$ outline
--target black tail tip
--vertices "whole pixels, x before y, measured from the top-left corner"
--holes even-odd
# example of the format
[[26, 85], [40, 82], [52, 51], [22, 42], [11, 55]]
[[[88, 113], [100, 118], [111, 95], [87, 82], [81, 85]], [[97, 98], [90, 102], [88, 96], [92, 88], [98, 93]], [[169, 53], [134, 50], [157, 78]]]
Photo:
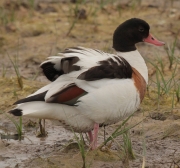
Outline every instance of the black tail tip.
[[15, 109], [10, 111], [7, 113], [13, 114], [15, 116], [22, 116], [23, 114], [22, 110], [20, 109]]

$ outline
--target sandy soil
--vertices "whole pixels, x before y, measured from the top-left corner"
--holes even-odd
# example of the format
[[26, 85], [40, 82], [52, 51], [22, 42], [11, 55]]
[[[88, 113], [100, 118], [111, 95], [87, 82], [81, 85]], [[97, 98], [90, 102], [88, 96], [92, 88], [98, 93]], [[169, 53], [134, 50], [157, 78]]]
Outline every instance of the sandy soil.
[[[26, 118], [23, 118], [23, 127], [24, 139], [20, 141], [11, 139], [8, 135], [17, 134], [14, 124], [4, 113], [11, 109], [13, 102], [28, 95], [48, 83], [39, 69], [39, 64], [50, 55], [55, 55], [67, 47], [76, 46], [81, 46], [95, 48], [110, 52], [113, 52], [112, 47], [112, 35], [114, 30], [120, 23], [129, 18], [138, 17], [146, 20], [151, 26], [151, 31], [154, 36], [161, 40], [166, 42], [166, 46], [159, 48], [145, 44], [138, 44], [138, 49], [146, 60], [149, 69], [149, 77], [150, 79], [147, 94], [140, 108], [128, 122], [126, 126], [130, 126], [142, 121], [137, 127], [132, 128], [130, 132], [135, 159], [128, 158], [124, 156], [120, 146], [123, 147], [123, 140], [122, 136], [115, 139], [111, 146], [107, 149], [91, 151], [86, 150], [87, 154], [86, 159], [86, 167], [97, 168], [142, 167], [144, 162], [146, 168], [180, 168], [180, 114], [179, 103], [175, 92], [179, 84], [180, 71], [179, 60], [180, 42], [179, 44], [180, 10], [180, 3], [178, 0], [170, 1], [147, 0], [135, 1], [121, 1], [121, 3], [115, 0], [113, 2], [104, 4], [88, 2], [77, 5], [68, 1], [53, 2], [49, 1], [45, 2], [35, 1], [34, 6], [28, 1], [13, 1], [5, 1], [0, 2], [0, 55], [1, 61], [0, 76], [0, 131], [1, 135], [0, 146], [0, 168], [54, 168], [58, 167], [63, 168], [78, 168], [82, 167], [82, 159], [73, 133], [67, 131], [63, 128], [52, 123], [46, 120], [46, 130], [48, 133], [48, 137], [37, 137], [39, 129], [38, 120]], [[156, 69], [146, 59], [149, 59], [160, 67], [163, 68], [158, 60], [162, 59], [163, 65], [164, 76], [166, 80], [170, 79], [175, 69], [174, 83], [169, 93], [159, 96], [158, 98], [156, 81]], [[166, 50], [167, 47], [172, 45], [177, 36], [177, 42], [174, 54], [176, 58], [171, 70], [169, 70], [169, 63]], [[8, 55], [14, 60], [16, 57], [20, 73], [23, 79], [23, 89], [20, 89], [14, 69]], [[106, 136], [110, 135], [117, 127], [122, 122], [106, 127]], [[103, 143], [103, 127], [99, 134], [99, 145]], [[76, 7], [81, 11], [86, 11], [80, 13], [80, 19], [76, 19]], [[75, 24], [71, 31], [73, 23]]]

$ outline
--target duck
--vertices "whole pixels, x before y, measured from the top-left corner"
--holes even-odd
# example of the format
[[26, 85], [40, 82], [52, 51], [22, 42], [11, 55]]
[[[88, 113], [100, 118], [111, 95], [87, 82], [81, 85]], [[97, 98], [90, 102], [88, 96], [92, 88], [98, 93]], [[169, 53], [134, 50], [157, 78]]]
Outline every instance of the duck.
[[90, 142], [90, 147], [92, 150], [97, 148], [98, 135], [99, 127], [113, 124], [118, 122], [129, 116], [138, 109], [145, 95], [146, 89], [148, 82], [148, 69], [145, 62], [136, 47], [136, 43], [143, 42], [152, 44], [158, 46], [163, 46], [165, 43], [156, 39], [150, 32], [150, 27], [147, 22], [139, 18], [131, 18], [120, 24], [115, 30], [113, 36], [113, 47], [117, 54], [107, 53], [97, 49], [93, 49], [77, 46], [79, 47], [71, 47], [66, 49], [57, 56], [51, 56], [41, 63], [40, 67], [47, 79], [51, 82], [25, 98], [18, 100], [13, 104], [17, 106], [8, 113], [18, 116], [26, 116], [44, 119], [57, 120], [64, 128], [75, 132], [84, 133], [88, 133]]

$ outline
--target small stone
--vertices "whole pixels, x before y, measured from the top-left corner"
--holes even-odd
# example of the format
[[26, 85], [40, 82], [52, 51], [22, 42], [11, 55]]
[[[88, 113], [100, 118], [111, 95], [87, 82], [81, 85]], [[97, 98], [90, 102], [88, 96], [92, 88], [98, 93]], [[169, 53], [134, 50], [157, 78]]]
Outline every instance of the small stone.
[[180, 119], [180, 116], [178, 115], [173, 115], [173, 119], [176, 120]]
[[17, 29], [16, 28], [14, 24], [8, 24], [8, 26], [7, 24], [5, 28], [7, 32], [16, 32]]
[[155, 120], [159, 120], [163, 121], [167, 119], [167, 118], [164, 114], [157, 112], [152, 112], [154, 113], [150, 113], [150, 117]]
[[80, 9], [76, 11], [75, 10], [75, 14], [76, 18], [81, 19], [87, 19], [86, 9], [85, 11], [85, 9]]

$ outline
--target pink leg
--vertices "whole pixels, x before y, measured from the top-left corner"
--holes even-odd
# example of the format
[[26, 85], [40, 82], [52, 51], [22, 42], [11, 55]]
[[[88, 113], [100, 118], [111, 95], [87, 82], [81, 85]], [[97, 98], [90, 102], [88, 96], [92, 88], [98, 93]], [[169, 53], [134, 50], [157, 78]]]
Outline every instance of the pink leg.
[[91, 145], [93, 142], [93, 136], [92, 131], [90, 131], [88, 132], [90, 143]]
[[98, 136], [99, 124], [95, 123], [94, 126], [94, 130], [93, 141], [91, 146], [92, 150], [97, 148], [97, 140]]

